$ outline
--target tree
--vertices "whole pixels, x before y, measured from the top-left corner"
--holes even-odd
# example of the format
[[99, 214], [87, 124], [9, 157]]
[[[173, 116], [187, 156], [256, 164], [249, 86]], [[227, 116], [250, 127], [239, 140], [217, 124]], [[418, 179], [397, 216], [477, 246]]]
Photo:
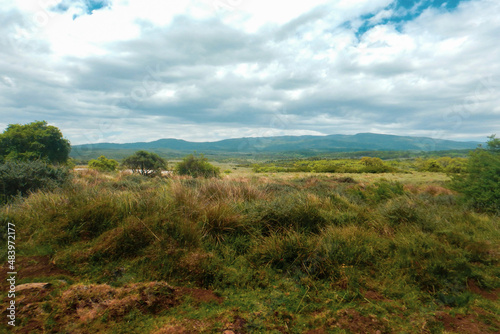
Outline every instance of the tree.
[[487, 143], [487, 149], [480, 147], [470, 153], [468, 163], [466, 168], [466, 172], [453, 176], [451, 184], [452, 188], [464, 194], [464, 199], [474, 207], [485, 211], [500, 212], [500, 141], [493, 135]]
[[100, 156], [98, 159], [90, 160], [87, 166], [91, 169], [95, 169], [101, 171], [115, 171], [119, 164], [116, 160], [112, 159], [108, 159], [104, 156]]
[[44, 121], [37, 121], [24, 125], [16, 124], [10, 124], [4, 132], [0, 136], [0, 160], [10, 161], [14, 160], [23, 161], [31, 161], [40, 160], [51, 163], [65, 163], [68, 159], [71, 148], [69, 141], [63, 138], [61, 131], [56, 126], [50, 126]]
[[490, 136], [487, 137], [491, 140], [487, 141], [487, 145], [489, 150], [496, 153], [500, 153], [500, 138], [496, 138], [496, 135], [494, 134]]
[[133, 155], [128, 157], [124, 160], [122, 164], [126, 167], [130, 168], [133, 173], [139, 173], [145, 176], [150, 176], [152, 177], [161, 175], [162, 170], [167, 170], [167, 162], [158, 155], [157, 154], [141, 150], [142, 151], [138, 151]]
[[209, 163], [207, 158], [205, 158], [203, 154], [199, 157], [197, 157], [193, 154], [192, 154], [185, 157], [182, 162], [178, 163], [175, 170], [180, 175], [189, 175], [195, 178], [200, 176], [205, 178], [216, 177], [220, 176], [220, 168], [216, 167]]

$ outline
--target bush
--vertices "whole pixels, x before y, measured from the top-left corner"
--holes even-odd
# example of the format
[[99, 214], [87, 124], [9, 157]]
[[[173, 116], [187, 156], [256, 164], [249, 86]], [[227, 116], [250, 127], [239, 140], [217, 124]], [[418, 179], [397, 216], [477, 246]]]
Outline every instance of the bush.
[[479, 148], [471, 152], [466, 171], [466, 173], [459, 174], [454, 176], [451, 184], [452, 188], [464, 194], [465, 201], [474, 207], [483, 211], [500, 212], [500, 154], [498, 148], [500, 140], [492, 136], [488, 142], [488, 149]]
[[69, 179], [69, 170], [62, 168], [57, 168], [38, 161], [28, 162], [16, 162], [10, 161], [0, 165], [0, 203], [12, 197], [18, 195], [24, 196], [39, 189], [45, 189], [50, 190], [62, 185]]
[[98, 159], [89, 161], [88, 166], [90, 169], [94, 169], [100, 171], [115, 171], [118, 166], [119, 165], [117, 161], [113, 159], [108, 159], [104, 156], [100, 156]]
[[183, 159], [183, 161], [177, 164], [176, 168], [176, 172], [180, 175], [188, 175], [194, 177], [203, 177], [207, 178], [214, 177], [218, 177], [220, 174], [220, 169], [214, 166], [208, 162], [208, 159], [203, 156], [203, 153], [200, 157], [196, 157], [193, 153]]

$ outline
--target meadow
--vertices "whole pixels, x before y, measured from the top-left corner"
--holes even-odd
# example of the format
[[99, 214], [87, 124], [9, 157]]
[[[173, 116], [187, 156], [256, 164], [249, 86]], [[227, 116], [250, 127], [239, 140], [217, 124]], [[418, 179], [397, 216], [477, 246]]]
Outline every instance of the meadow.
[[[460, 195], [446, 188], [449, 176], [443, 173], [398, 168], [391, 173], [339, 173], [300, 171], [274, 172], [273, 166], [239, 166], [226, 163], [222, 177], [207, 179], [176, 176], [149, 178], [121, 172], [105, 173], [89, 170], [74, 172], [71, 182], [52, 191], [38, 191], [25, 198], [18, 198], [0, 208], [0, 221], [16, 225], [18, 279], [17, 303], [17, 327], [8, 329], [15, 333], [397, 333], [496, 333], [500, 331], [500, 270], [499, 261], [500, 229], [498, 216], [473, 210], [461, 201]], [[5, 264], [2, 273], [2, 300], [6, 301]], [[6, 311], [3, 307], [1, 330], [7, 330]]]

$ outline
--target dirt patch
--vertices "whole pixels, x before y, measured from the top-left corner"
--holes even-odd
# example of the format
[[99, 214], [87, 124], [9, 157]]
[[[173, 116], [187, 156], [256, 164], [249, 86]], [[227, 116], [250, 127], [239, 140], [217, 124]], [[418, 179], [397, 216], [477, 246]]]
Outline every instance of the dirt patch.
[[387, 326], [380, 320], [374, 315], [366, 316], [362, 315], [357, 311], [353, 309], [345, 309], [337, 312], [336, 319], [332, 322], [329, 323], [330, 327], [343, 329], [349, 331], [353, 333], [368, 333], [379, 334], [387, 332]]
[[442, 323], [446, 331], [457, 333], [477, 334], [492, 333], [498, 333], [498, 322], [495, 327], [495, 328], [480, 321], [477, 315], [470, 314], [466, 315], [462, 315], [458, 314], [453, 316], [445, 312], [438, 312], [436, 315], [436, 320]]
[[491, 291], [487, 291], [483, 289], [481, 289], [473, 279], [469, 279], [467, 283], [468, 289], [473, 293], [481, 295], [484, 298], [493, 301], [495, 301], [499, 299], [500, 291], [500, 289], [496, 289]]
[[215, 302], [219, 304], [223, 302], [223, 298], [216, 295], [211, 291], [202, 289], [193, 288], [177, 287], [175, 291], [176, 296], [180, 297], [184, 296], [188, 296], [194, 299], [198, 303], [206, 303]]
[[235, 315], [233, 321], [225, 324], [225, 328], [223, 329], [222, 333], [231, 334], [243, 334], [247, 333], [247, 332], [245, 327], [247, 323], [247, 320], [243, 318], [238, 315]]
[[[173, 287], [164, 282], [154, 282], [129, 284], [122, 287], [114, 287], [104, 284], [96, 284], [90, 285], [76, 284], [65, 288], [63, 281], [52, 284], [46, 283], [31, 283], [19, 285], [16, 293], [17, 315], [17, 319], [25, 319], [23, 324], [16, 327], [16, 333], [32, 333], [46, 331], [46, 321], [50, 314], [55, 314], [51, 330], [63, 332], [71, 326], [71, 331], [77, 333], [86, 324], [102, 320], [104, 316], [109, 321], [118, 321], [134, 310], [139, 310], [143, 313], [155, 314], [181, 304], [186, 296], [191, 297], [195, 304], [212, 302], [221, 303], [223, 299], [216, 295], [212, 291], [192, 288]], [[195, 329], [202, 325], [195, 324], [185, 327], [181, 324], [172, 324], [161, 329], [160, 333], [197, 333]], [[237, 330], [244, 327], [245, 321], [236, 318], [231, 327], [238, 333], [244, 332]], [[63, 292], [55, 293], [57, 288], [62, 288]], [[6, 317], [6, 309], [1, 316]]]
[[[31, 257], [17, 257], [15, 265], [16, 265], [17, 277], [16, 277], [18, 281], [25, 278], [35, 278], [57, 276], [73, 276], [69, 271], [59, 268], [51, 261], [49, 256], [33, 256]], [[9, 264], [7, 263], [2, 264], [1, 279], [4, 283], [6, 278], [6, 273], [10, 271], [7, 266]]]
[[116, 288], [105, 284], [97, 285], [83, 285], [79, 284], [71, 287], [62, 294], [61, 301], [64, 310], [67, 315], [85, 322], [93, 320], [100, 317], [106, 313], [110, 319], [118, 319], [124, 316], [134, 309], [138, 309], [145, 313], [150, 313], [155, 314], [162, 310], [176, 306], [179, 302], [176, 297], [175, 293], [175, 289], [164, 282], [152, 282], [148, 283], [143, 283], [131, 284]]
[[[16, 319], [27, 319], [22, 327], [16, 327], [15, 333], [35, 333], [40, 331], [43, 327], [43, 321], [41, 320], [44, 316], [44, 312], [41, 306], [43, 303], [51, 299], [50, 293], [53, 289], [52, 284], [42, 283], [29, 283], [27, 284], [23, 284], [16, 287], [16, 305], [17, 309], [16, 314]], [[6, 318], [8, 312], [4, 309], [2, 313], [2, 318]], [[6, 296], [2, 304], [7, 305], [9, 301]]]

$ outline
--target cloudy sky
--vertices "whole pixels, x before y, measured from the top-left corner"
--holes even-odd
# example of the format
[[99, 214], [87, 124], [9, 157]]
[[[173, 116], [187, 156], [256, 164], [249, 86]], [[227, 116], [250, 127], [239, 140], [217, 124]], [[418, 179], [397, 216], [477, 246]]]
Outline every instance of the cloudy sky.
[[130, 142], [172, 138], [201, 141], [251, 136], [345, 134], [368, 132], [431, 137], [445, 139], [484, 141], [486, 136], [500, 131], [500, 0], [437, 0], [421, 1], [399, 0], [329, 0], [287, 1], [275, 0], [0, 0], [0, 131], [10, 124], [44, 120], [58, 127], [73, 144], [104, 142]]

